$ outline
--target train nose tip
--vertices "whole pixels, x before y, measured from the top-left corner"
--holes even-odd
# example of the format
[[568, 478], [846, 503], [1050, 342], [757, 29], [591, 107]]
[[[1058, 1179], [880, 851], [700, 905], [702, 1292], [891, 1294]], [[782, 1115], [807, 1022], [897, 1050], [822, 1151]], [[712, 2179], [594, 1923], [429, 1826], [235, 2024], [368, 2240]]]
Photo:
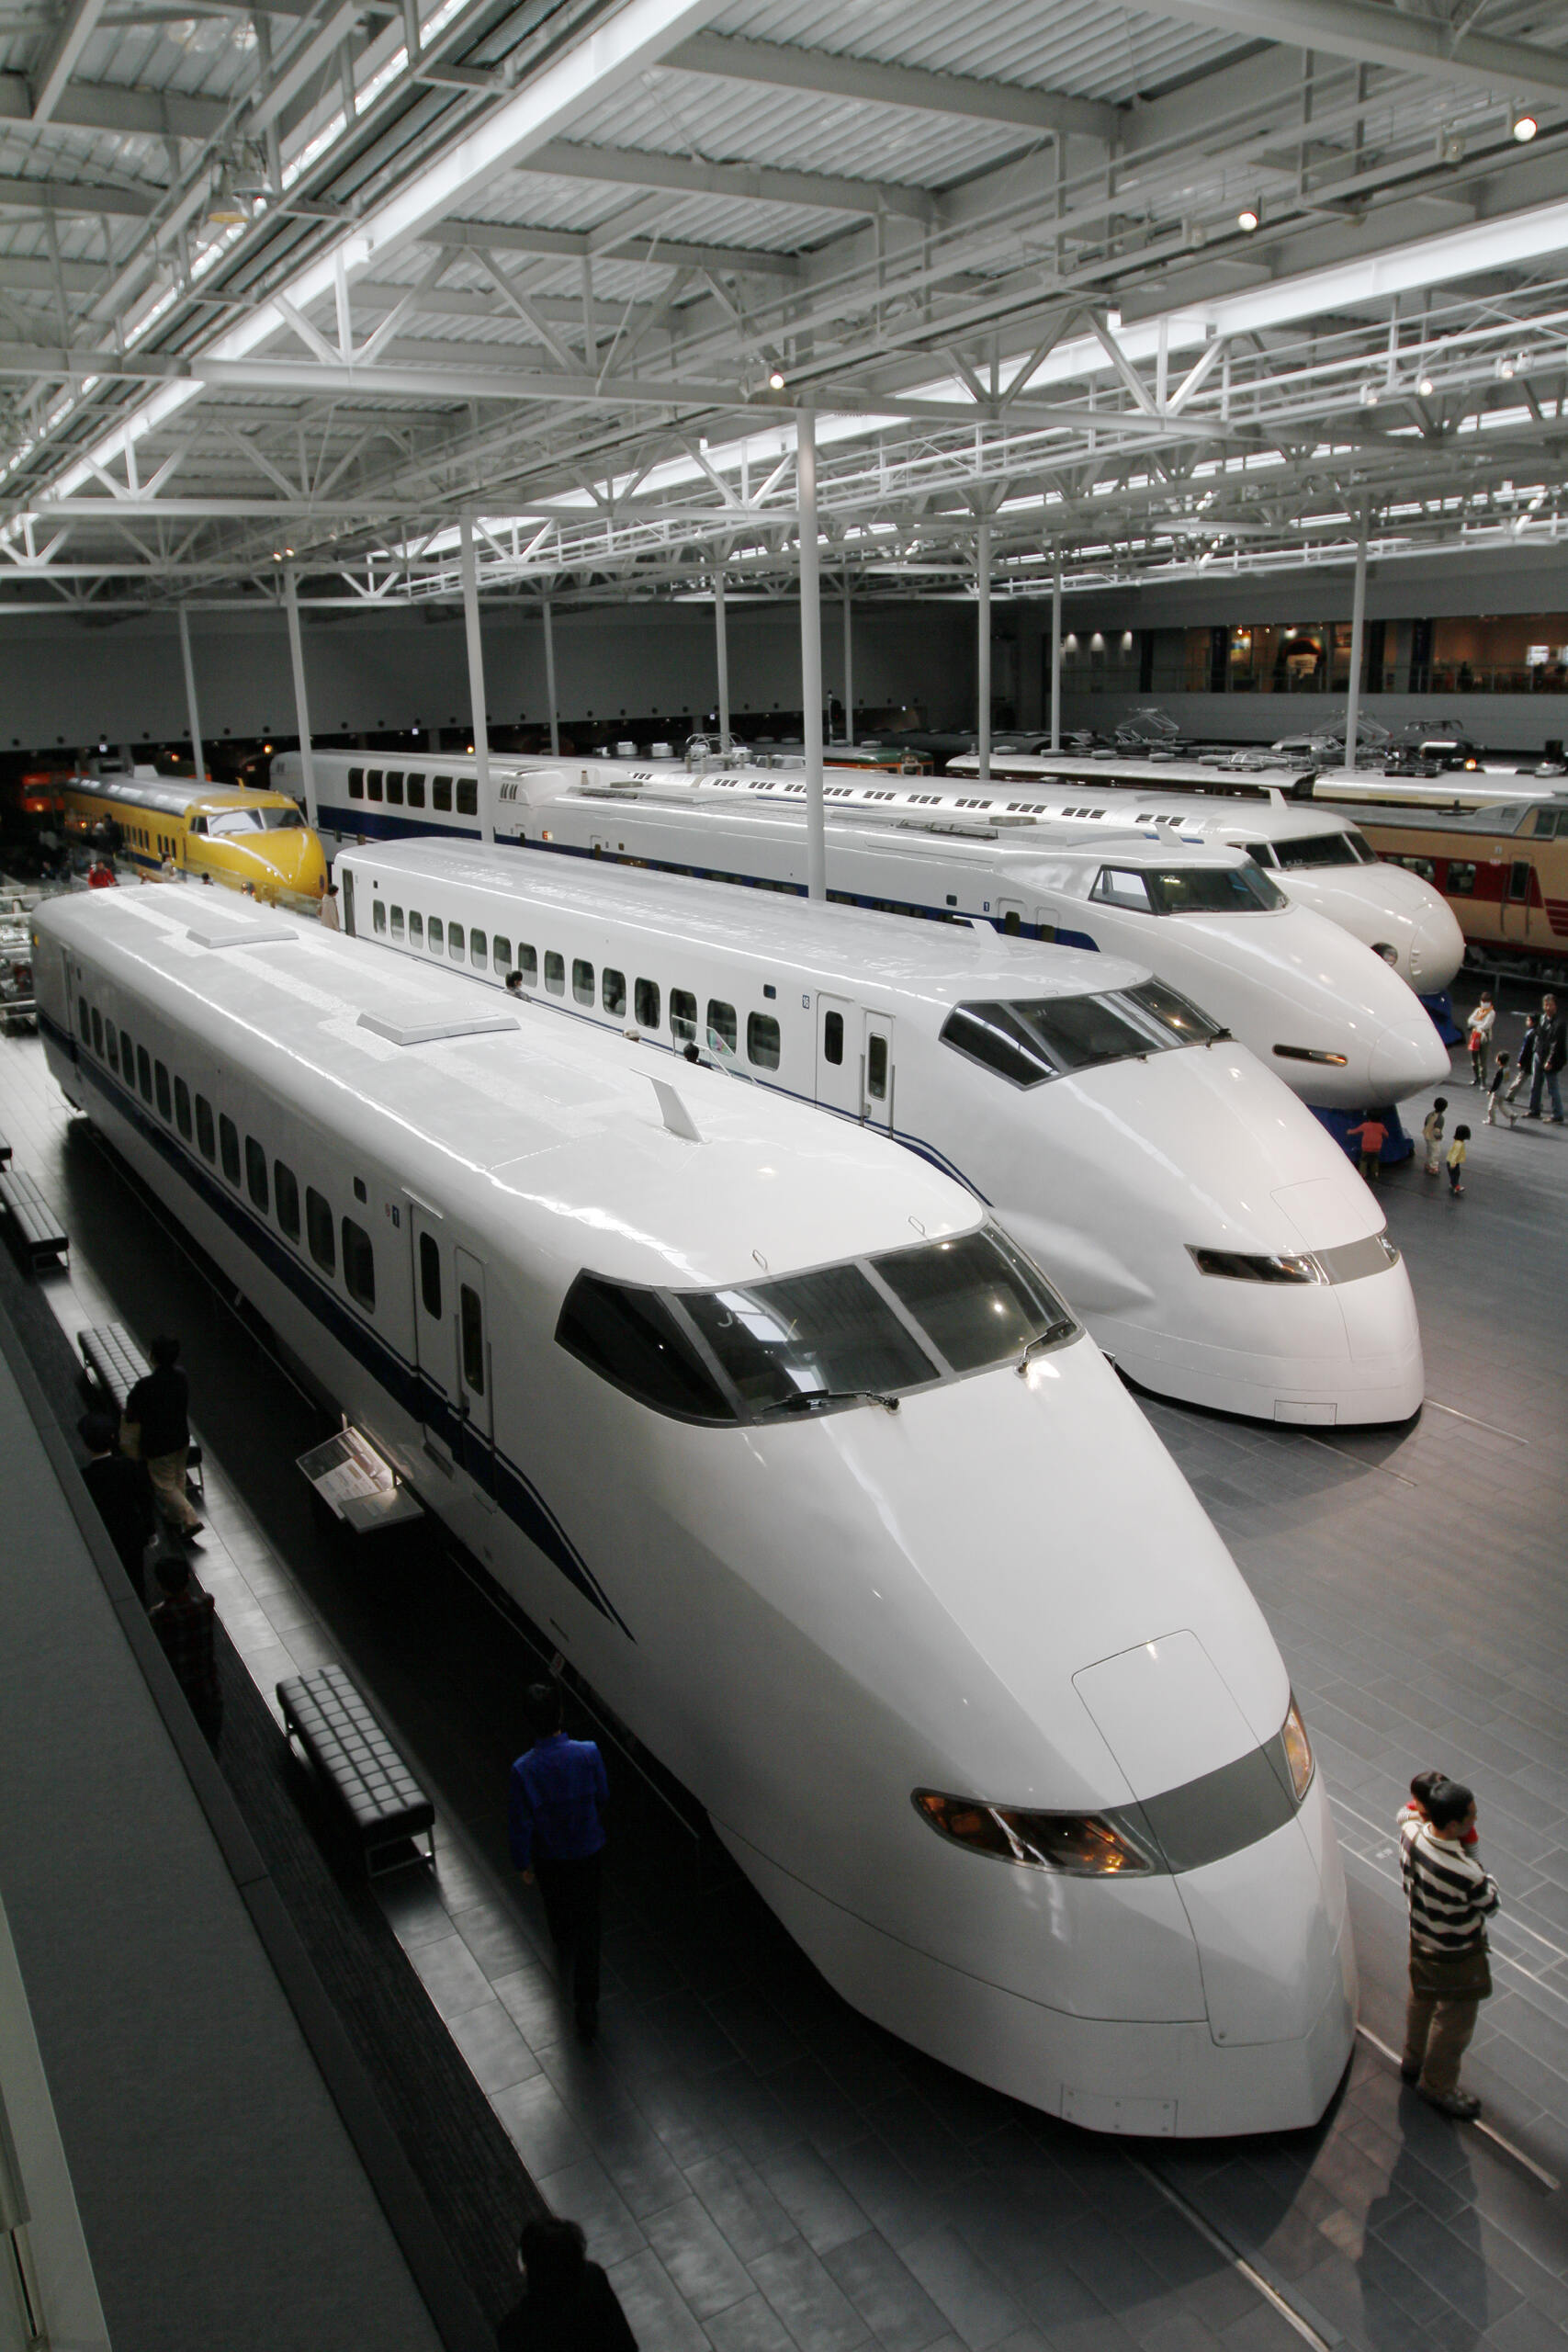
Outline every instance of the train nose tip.
[[1445, 908], [1419, 921], [1415, 929], [1408, 956], [1410, 983], [1425, 995], [1438, 994], [1450, 985], [1463, 961], [1464, 937], [1451, 911]]
[[1393, 1102], [1449, 1077], [1449, 1055], [1430, 1020], [1423, 1016], [1420, 1020], [1383, 1033], [1371, 1053], [1370, 1066], [1371, 1089], [1375, 1101]]

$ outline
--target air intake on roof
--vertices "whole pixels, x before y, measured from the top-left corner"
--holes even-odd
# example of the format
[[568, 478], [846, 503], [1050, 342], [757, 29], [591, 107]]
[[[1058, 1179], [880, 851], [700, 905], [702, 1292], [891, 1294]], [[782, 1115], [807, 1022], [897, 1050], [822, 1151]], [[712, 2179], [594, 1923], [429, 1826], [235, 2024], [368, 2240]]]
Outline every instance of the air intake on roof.
[[460, 1018], [440, 1017], [425, 1022], [401, 1020], [362, 1011], [356, 1024], [395, 1044], [405, 1046], [476, 1035], [516, 1030], [520, 1025], [513, 1016], [500, 1014]]
[[204, 948], [220, 949], [297, 941], [298, 933], [283, 924], [263, 921], [250, 925], [225, 922], [219, 924], [195, 924], [187, 926], [187, 935], [193, 943]]

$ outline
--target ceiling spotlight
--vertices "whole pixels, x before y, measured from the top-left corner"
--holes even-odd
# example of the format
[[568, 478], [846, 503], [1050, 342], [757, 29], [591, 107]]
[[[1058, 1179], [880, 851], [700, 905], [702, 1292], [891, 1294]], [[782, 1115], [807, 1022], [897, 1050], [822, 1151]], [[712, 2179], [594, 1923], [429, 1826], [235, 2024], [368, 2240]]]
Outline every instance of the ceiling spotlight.
[[1257, 231], [1260, 224], [1261, 215], [1261, 207], [1260, 203], [1243, 205], [1237, 215], [1237, 226], [1243, 232], [1251, 233]]
[[205, 216], [209, 224], [218, 226], [242, 225], [249, 220], [249, 213], [243, 201], [236, 193], [229, 166], [225, 164], [221, 167]]
[[1109, 306], [1106, 312], [1106, 322], [1108, 330], [1114, 334], [1121, 330], [1122, 323], [1122, 312], [1117, 305]]
[[1434, 382], [1429, 375], [1423, 374], [1417, 380], [1416, 389], [1419, 395], [1424, 398], [1430, 397], [1435, 390]]
[[1504, 380], [1511, 380], [1516, 373], [1515, 364], [1512, 358], [1505, 356], [1498, 360], [1496, 367], [1497, 375]]
[[784, 390], [786, 380], [783, 370], [775, 364], [770, 368], [767, 379], [768, 388], [775, 392]]
[[1362, 387], [1360, 400], [1362, 405], [1370, 408], [1378, 405], [1380, 395], [1375, 386], [1369, 384]]
[[1510, 129], [1513, 139], [1519, 143], [1528, 143], [1537, 136], [1539, 126], [1537, 119], [1529, 112], [1521, 112], [1512, 118]]

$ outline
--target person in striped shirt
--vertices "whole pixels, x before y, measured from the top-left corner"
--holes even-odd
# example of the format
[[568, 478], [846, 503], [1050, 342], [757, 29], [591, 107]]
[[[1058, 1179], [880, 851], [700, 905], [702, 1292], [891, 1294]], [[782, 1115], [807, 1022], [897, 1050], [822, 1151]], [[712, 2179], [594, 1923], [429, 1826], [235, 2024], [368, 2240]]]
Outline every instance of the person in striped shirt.
[[1472, 1850], [1476, 1815], [1474, 1794], [1460, 1782], [1432, 1775], [1417, 1808], [1406, 1806], [1400, 1815], [1401, 1866], [1410, 1920], [1410, 1993], [1401, 2075], [1439, 2111], [1458, 2120], [1479, 2114], [1480, 2099], [1458, 2087], [1461, 2061], [1474, 2033], [1480, 2002], [1492, 1991], [1485, 1921], [1499, 1909], [1498, 1890]]

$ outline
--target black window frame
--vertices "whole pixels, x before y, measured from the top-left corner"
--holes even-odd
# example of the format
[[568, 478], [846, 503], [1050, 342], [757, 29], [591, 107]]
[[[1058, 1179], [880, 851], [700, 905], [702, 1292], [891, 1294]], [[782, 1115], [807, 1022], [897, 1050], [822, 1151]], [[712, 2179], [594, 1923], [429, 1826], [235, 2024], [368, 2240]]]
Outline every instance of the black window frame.
[[[760, 1069], [775, 1070], [780, 1067], [782, 1056], [782, 1032], [780, 1023], [774, 1015], [752, 1012], [747, 1015], [747, 1058], [753, 1066]], [[771, 1058], [767, 1048], [768, 1041], [763, 1035], [771, 1030]], [[765, 1050], [758, 1050], [760, 1042]]]

